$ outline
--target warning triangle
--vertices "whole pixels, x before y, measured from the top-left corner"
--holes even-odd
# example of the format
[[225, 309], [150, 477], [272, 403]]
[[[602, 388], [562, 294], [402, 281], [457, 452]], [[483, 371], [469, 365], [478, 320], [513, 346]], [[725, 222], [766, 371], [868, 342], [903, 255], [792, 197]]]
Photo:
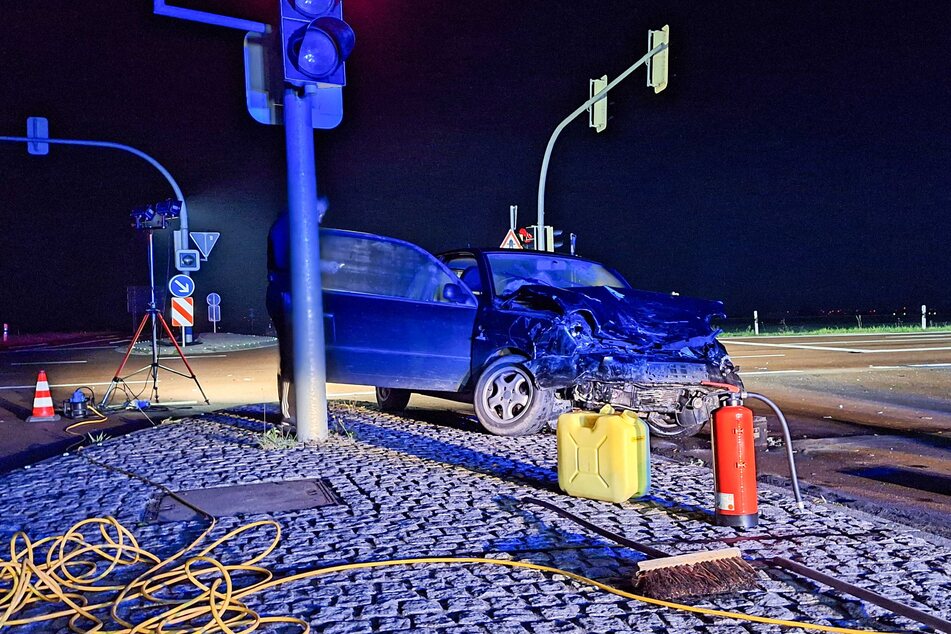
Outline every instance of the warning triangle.
[[500, 248], [505, 249], [524, 249], [514, 229], [510, 229], [501, 243]]

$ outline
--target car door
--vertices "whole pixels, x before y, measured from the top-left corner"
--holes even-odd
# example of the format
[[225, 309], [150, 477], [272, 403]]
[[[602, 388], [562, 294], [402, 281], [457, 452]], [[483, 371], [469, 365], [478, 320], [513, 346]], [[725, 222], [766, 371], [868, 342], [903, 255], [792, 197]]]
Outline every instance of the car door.
[[470, 370], [471, 339], [477, 310], [477, 300], [441, 262], [421, 248], [403, 241], [376, 235], [326, 229], [321, 231], [321, 257], [328, 381], [418, 390], [459, 391], [466, 381]]

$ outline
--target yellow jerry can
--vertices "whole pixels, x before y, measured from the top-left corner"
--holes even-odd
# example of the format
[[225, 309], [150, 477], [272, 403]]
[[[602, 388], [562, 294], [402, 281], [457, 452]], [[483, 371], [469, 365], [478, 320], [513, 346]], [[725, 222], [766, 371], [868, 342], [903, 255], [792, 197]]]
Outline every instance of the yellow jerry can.
[[619, 502], [647, 494], [650, 486], [650, 447], [648, 427], [634, 414], [627, 411], [617, 414], [608, 405], [600, 413], [588, 412], [576, 412], [560, 415], [557, 426], [557, 451], [559, 487], [569, 495], [612, 502]]

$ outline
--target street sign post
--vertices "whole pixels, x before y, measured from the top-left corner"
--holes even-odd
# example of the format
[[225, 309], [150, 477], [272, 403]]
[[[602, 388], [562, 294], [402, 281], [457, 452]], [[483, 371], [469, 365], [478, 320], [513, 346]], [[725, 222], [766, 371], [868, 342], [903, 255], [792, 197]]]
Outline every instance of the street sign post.
[[219, 294], [213, 292], [207, 295], [206, 300], [208, 307], [208, 319], [213, 325], [213, 332], [217, 333], [217, 324], [220, 320], [221, 313], [220, 306], [221, 298]]
[[174, 276], [169, 280], [168, 287], [172, 295], [177, 298], [184, 298], [189, 297], [194, 293], [195, 287], [195, 282], [188, 276], [183, 274], [179, 274]]

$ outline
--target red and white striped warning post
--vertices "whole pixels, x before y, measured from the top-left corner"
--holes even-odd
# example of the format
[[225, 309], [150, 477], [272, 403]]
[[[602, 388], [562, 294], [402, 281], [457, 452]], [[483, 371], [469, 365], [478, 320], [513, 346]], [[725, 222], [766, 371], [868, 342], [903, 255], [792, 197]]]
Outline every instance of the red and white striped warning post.
[[44, 370], [40, 370], [38, 374], [32, 414], [25, 422], [51, 422], [60, 420], [60, 416], [55, 413], [47, 376]]
[[182, 345], [185, 345], [185, 327], [190, 327], [194, 325], [194, 297], [181, 298], [173, 297], [171, 304], [172, 327], [182, 327]]

